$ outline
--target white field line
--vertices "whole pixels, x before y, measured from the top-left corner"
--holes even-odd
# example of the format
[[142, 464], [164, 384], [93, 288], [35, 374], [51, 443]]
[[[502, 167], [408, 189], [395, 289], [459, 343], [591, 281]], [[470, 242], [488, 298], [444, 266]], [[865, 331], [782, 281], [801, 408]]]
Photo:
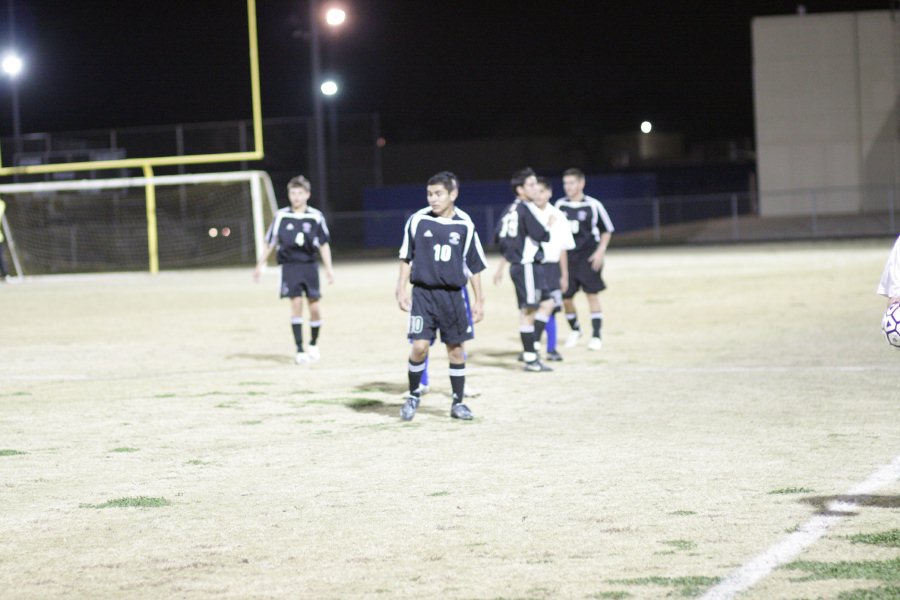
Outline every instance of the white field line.
[[885, 365], [847, 365], [841, 366], [821, 365], [819, 366], [733, 366], [711, 367], [656, 367], [652, 366], [642, 367], [632, 367], [624, 366], [615, 368], [622, 371], [672, 373], [752, 373], [779, 372], [792, 373], [800, 371], [815, 372], [820, 371], [835, 372], [833, 371], [845, 372], [896, 371], [896, 367]]
[[[816, 515], [803, 524], [799, 529], [746, 563], [721, 582], [706, 592], [702, 600], [725, 600], [747, 590], [774, 570], [790, 561], [822, 537], [830, 527], [836, 524], [857, 508], [857, 504], [851, 500], [845, 501], [835, 500], [826, 505], [826, 514]], [[853, 496], [870, 494], [883, 487], [900, 479], [900, 456], [896, 456], [891, 463], [878, 470], [867, 479], [848, 490], [843, 496]]]
[[[830, 372], [850, 372], [897, 371], [894, 367], [874, 365], [847, 366], [775, 367], [758, 366], [750, 367], [632, 367], [609, 365], [601, 365], [606, 368], [619, 371], [657, 373], [715, 374], [720, 373], [788, 373], [825, 371]], [[0, 380], [25, 381], [78, 381], [83, 380], [100, 381], [146, 379], [184, 375], [200, 375], [221, 373], [224, 369], [219, 367], [208, 369], [180, 370], [161, 370], [155, 373], [105, 374], [61, 374], [57, 373], [37, 374], [6, 374], [0, 371]], [[254, 360], [254, 365], [230, 364], [226, 370], [230, 372], [237, 371], [256, 371], [265, 372], [284, 369], [309, 369], [321, 374], [329, 374], [343, 377], [346, 373], [346, 367], [320, 365], [297, 367], [290, 359], [290, 354], [284, 354], [285, 361], [265, 366]], [[477, 357], [468, 366], [469, 375], [508, 371], [508, 365], [518, 365], [508, 358], [504, 364], [479, 364]], [[596, 373], [599, 365], [566, 365], [566, 373]], [[384, 367], [363, 368], [359, 366], [354, 373], [361, 376], [378, 375], [384, 376]], [[391, 372], [392, 376], [406, 373], [401, 359], [401, 367]], [[446, 367], [438, 361], [436, 367], [443, 377]]]
[[34, 374], [32, 375], [22, 375], [0, 376], [0, 380], [4, 379], [24, 381], [86, 381], [91, 379], [87, 374], [73, 374], [69, 375], [63, 374], [52, 374], [48, 375]]
[[[257, 374], [261, 377], [274, 374], [280, 375], [285, 372], [314, 374], [325, 379], [329, 377], [334, 381], [347, 381], [347, 366], [324, 367], [320, 364], [299, 366], [293, 363], [290, 354], [285, 354], [282, 362], [260, 365], [260, 361], [252, 361], [256, 364], [229, 364], [225, 366], [208, 369], [164, 370], [153, 372], [118, 374], [107, 373], [91, 374], [18, 374], [6, 375], [0, 372], [0, 383], [7, 381], [56, 382], [78, 381], [95, 382], [164, 379], [186, 376], [205, 375], [220, 375], [224, 372], [231, 373]], [[399, 383], [406, 383], [405, 376], [406, 372], [405, 361], [400, 361], [400, 366], [386, 376], [384, 367], [356, 368], [354, 372], [356, 376], [379, 379], [395, 380]], [[438, 372], [442, 378], [446, 375], [446, 366], [438, 367]]]

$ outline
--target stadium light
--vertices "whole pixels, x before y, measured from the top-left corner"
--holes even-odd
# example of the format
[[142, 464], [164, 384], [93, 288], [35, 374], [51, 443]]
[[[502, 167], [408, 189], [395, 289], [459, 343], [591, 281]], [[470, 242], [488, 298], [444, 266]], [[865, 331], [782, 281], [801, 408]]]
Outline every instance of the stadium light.
[[337, 7], [333, 7], [328, 9], [325, 16], [325, 20], [328, 25], [332, 27], [336, 27], [342, 25], [346, 20], [346, 12], [342, 9]]
[[339, 90], [338, 85], [335, 81], [331, 80], [326, 80], [321, 84], [320, 88], [322, 93], [327, 96], [334, 96]]
[[641, 123], [640, 128], [641, 132], [645, 134], [649, 134], [652, 130], [652, 123], [646, 120]]
[[0, 62], [0, 66], [5, 74], [9, 76], [12, 79], [16, 78], [22, 71], [24, 64], [20, 56], [14, 51], [8, 51], [3, 57], [2, 62]]

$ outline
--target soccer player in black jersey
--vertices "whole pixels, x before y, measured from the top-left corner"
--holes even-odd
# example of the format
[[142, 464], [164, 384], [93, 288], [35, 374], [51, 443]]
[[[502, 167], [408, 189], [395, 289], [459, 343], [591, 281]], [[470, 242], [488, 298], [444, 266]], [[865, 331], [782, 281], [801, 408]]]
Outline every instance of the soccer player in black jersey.
[[[421, 396], [430, 391], [429, 364], [430, 359], [427, 354], [421, 376], [419, 391]], [[462, 290], [466, 308], [469, 324], [472, 325], [471, 305], [467, 289], [465, 286]], [[452, 180], [459, 194], [459, 181], [457, 176], [453, 173], [449, 171], [443, 171], [438, 175], [444, 175]], [[455, 215], [467, 220], [471, 220], [471, 217], [464, 211], [454, 204]], [[476, 397], [481, 394], [475, 390], [470, 386], [466, 386], [465, 397]], [[433, 346], [434, 338], [429, 345]]]
[[[323, 214], [318, 210], [307, 205], [312, 192], [310, 182], [302, 175], [291, 179], [287, 185], [290, 205], [278, 211], [266, 235], [267, 249], [254, 270], [254, 277], [257, 282], [271, 252], [277, 249], [277, 259], [282, 268], [280, 296], [291, 298], [291, 324], [297, 351], [295, 360], [299, 365], [319, 360], [320, 352], [317, 343], [322, 322], [319, 304], [321, 296], [317, 260], [317, 254], [321, 257], [328, 283], [334, 283], [330, 246], [330, 236]], [[311, 333], [309, 346], [304, 352], [303, 337], [303, 314], [302, 299], [306, 295]]]
[[[465, 395], [465, 359], [464, 342], [473, 338], [473, 327], [469, 322], [462, 290], [471, 281], [473, 290], [471, 308], [473, 324], [483, 319], [484, 300], [479, 273], [486, 268], [486, 261], [480, 241], [472, 221], [455, 213], [455, 202], [458, 196], [458, 186], [452, 174], [441, 172], [427, 181], [427, 198], [429, 206], [413, 214], [407, 221], [399, 255], [401, 262], [395, 296], [401, 310], [409, 312], [408, 336], [412, 343], [408, 364], [409, 392], [401, 409], [401, 419], [412, 420], [420, 403], [419, 385], [431, 341], [440, 332], [441, 340], [447, 347], [452, 395], [451, 418], [472, 420], [472, 412], [463, 402]], [[412, 283], [412, 294], [407, 289], [408, 282]]]
[[585, 178], [583, 171], [574, 168], [564, 171], [563, 180], [566, 197], [557, 200], [555, 204], [567, 217], [576, 245], [569, 253], [568, 262], [569, 284], [563, 296], [564, 308], [572, 331], [565, 345], [569, 347], [575, 346], [582, 335], [573, 299], [574, 295], [581, 289], [585, 291], [591, 313], [592, 335], [588, 345], [589, 350], [600, 350], [602, 346], [601, 333], [603, 314], [598, 294], [607, 287], [601, 276], [605, 255], [614, 227], [602, 203], [597, 199], [584, 194]]
[[532, 200], [541, 223], [549, 221], [550, 214], [554, 216], [554, 222], [550, 230], [550, 240], [541, 244], [544, 255], [542, 264], [543, 280], [553, 300], [554, 308], [547, 321], [543, 324], [544, 316], [540, 311], [535, 314], [535, 343], [540, 344], [540, 337], [536, 334], [541, 324], [547, 333], [546, 360], [559, 361], [563, 359], [556, 349], [555, 313], [562, 308], [562, 295], [566, 290], [568, 283], [568, 261], [567, 252], [576, 246], [565, 215], [551, 204], [552, 192], [552, 184], [546, 177], [537, 177], [537, 196]]
[[[527, 168], [514, 173], [510, 184], [516, 196], [515, 201], [507, 207], [498, 225], [496, 236], [503, 257], [494, 275], [495, 284], [500, 283], [506, 262], [510, 263], [510, 276], [514, 284], [520, 313], [520, 336], [523, 347], [522, 358], [525, 362], [525, 370], [537, 372], [553, 370], [540, 362], [534, 345], [554, 309], [554, 304], [549, 286], [545, 282], [540, 264], [544, 258], [541, 243], [550, 240], [550, 228], [555, 221], [553, 216], [549, 217], [546, 226], [541, 222], [531, 201], [537, 194], [537, 179], [533, 169]], [[536, 322], [535, 316], [539, 310], [543, 318]]]

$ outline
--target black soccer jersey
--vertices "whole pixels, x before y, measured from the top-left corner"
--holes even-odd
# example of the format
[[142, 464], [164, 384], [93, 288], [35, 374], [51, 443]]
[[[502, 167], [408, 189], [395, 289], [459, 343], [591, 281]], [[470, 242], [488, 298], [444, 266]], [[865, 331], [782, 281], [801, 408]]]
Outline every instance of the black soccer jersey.
[[502, 255], [510, 264], [519, 264], [540, 263], [543, 259], [543, 252], [539, 243], [549, 241], [551, 232], [538, 219], [531, 204], [517, 199], [505, 210], [498, 225], [494, 240], [499, 244]]
[[277, 260], [279, 264], [292, 263], [307, 263], [316, 261], [316, 255], [320, 246], [330, 242], [330, 235], [323, 214], [317, 209], [308, 206], [303, 213], [294, 213], [291, 207], [285, 207], [278, 211], [266, 235], [266, 243], [269, 245], [278, 244]]
[[410, 216], [406, 224], [403, 242], [399, 255], [400, 259], [411, 263], [410, 281], [414, 285], [431, 288], [460, 289], [465, 287], [471, 276], [484, 270], [487, 266], [482, 246], [472, 221], [465, 216], [457, 214], [450, 218], [438, 217], [427, 207]]
[[569, 222], [575, 242], [575, 248], [570, 252], [593, 252], [599, 244], [601, 233], [607, 232], [612, 233], [614, 228], [606, 210], [600, 201], [592, 197], [585, 195], [583, 201], [573, 202], [564, 197], [556, 201], [555, 206], [564, 213]]

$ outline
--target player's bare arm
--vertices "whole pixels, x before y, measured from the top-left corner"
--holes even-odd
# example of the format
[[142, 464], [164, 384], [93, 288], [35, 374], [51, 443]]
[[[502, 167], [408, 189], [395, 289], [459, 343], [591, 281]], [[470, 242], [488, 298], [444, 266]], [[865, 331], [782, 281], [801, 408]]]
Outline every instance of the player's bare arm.
[[276, 247], [276, 245], [269, 245], [264, 252], [260, 260], [255, 267], [253, 275], [254, 281], [258, 283], [260, 279], [262, 271], [265, 266], [267, 262], [269, 257]]
[[473, 324], [482, 321], [484, 314], [484, 297], [480, 274], [480, 272], [471, 276], [470, 281], [473, 292], [473, 301], [471, 307]]
[[399, 275], [395, 293], [395, 297], [401, 310], [405, 312], [409, 312], [411, 305], [411, 301], [408, 289], [408, 285], [411, 269], [411, 264], [405, 261], [401, 261]]
[[599, 271], [603, 264], [605, 256], [605, 253], [611, 238], [611, 233], [605, 232], [600, 235], [600, 241], [597, 250], [588, 258], [591, 264], [591, 268], [595, 271]]
[[562, 250], [560, 256], [559, 262], [560, 274], [560, 291], [564, 294], [567, 290], [568, 286], [568, 259], [566, 250]]
[[330, 247], [330, 244], [326, 243], [319, 246], [319, 253], [321, 257], [327, 280], [329, 284], [334, 284], [334, 275], [332, 267], [332, 259]]
[[506, 258], [501, 257], [498, 263], [498, 265], [493, 277], [493, 283], [498, 286], [502, 281], [507, 263]]

